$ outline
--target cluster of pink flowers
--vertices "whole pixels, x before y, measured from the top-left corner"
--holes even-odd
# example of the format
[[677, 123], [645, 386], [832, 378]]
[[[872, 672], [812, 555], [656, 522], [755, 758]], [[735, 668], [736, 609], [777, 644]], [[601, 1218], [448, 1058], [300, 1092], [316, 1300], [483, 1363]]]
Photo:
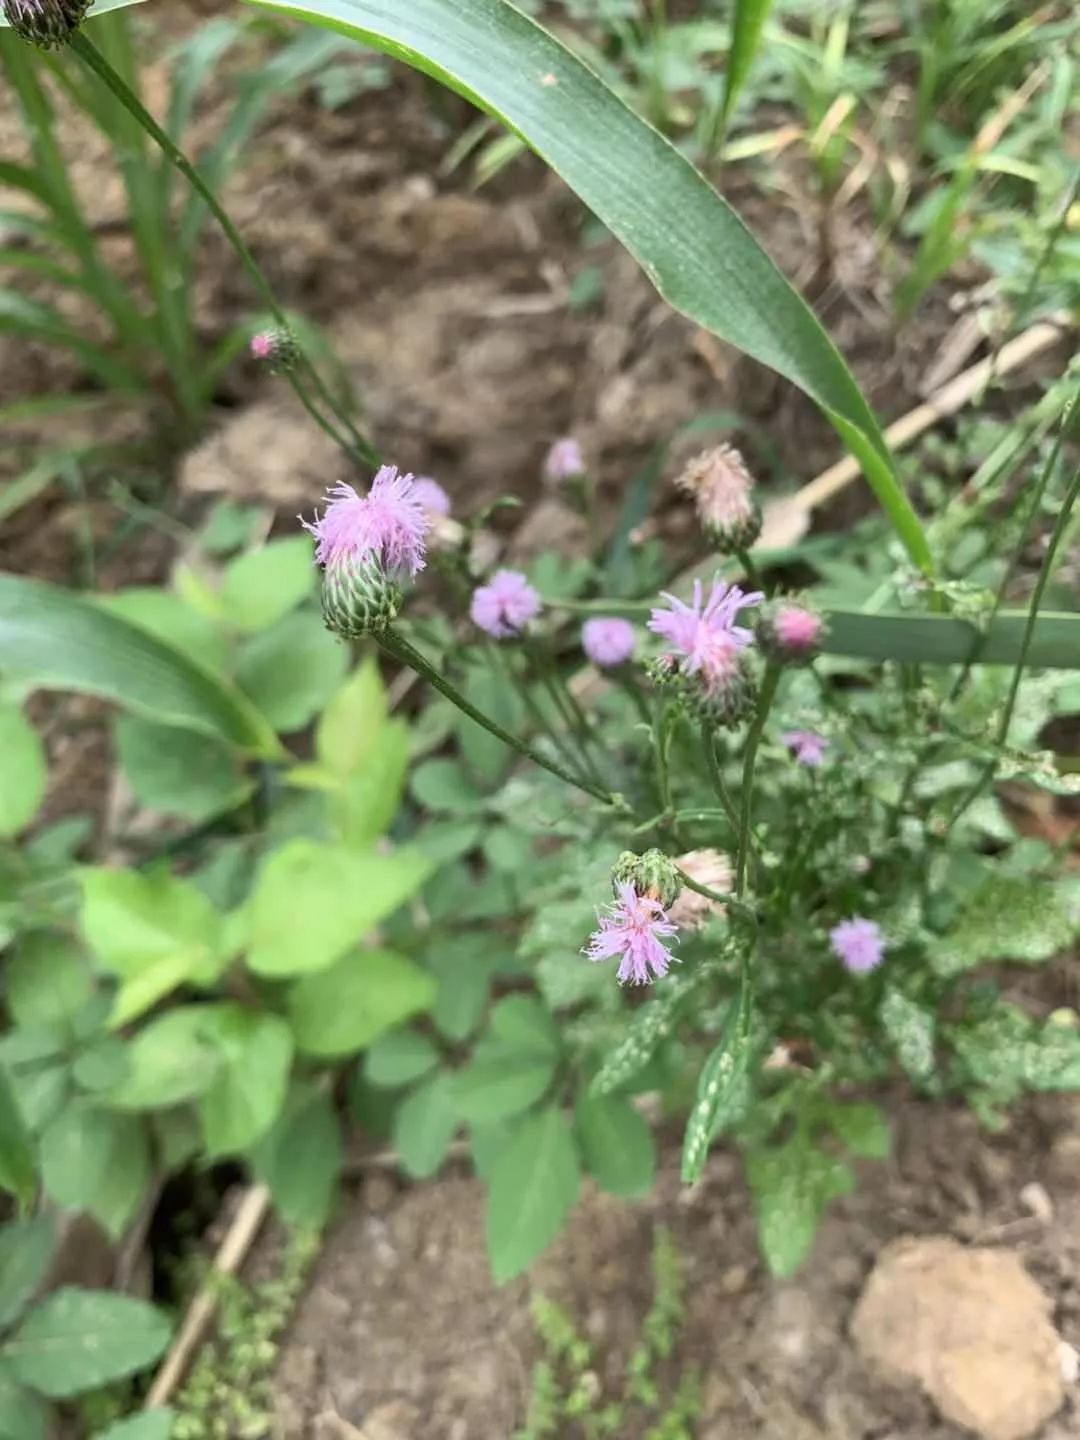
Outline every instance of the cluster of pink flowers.
[[660, 900], [652, 896], [638, 894], [631, 883], [618, 884], [616, 899], [599, 918], [599, 924], [583, 954], [592, 961], [604, 961], [619, 956], [617, 978], [620, 983], [645, 984], [664, 976], [675, 957], [664, 942], [676, 936], [678, 927], [671, 922]]
[[685, 675], [700, 676], [706, 695], [715, 695], [737, 674], [739, 653], [753, 642], [753, 633], [736, 622], [740, 611], [760, 603], [764, 597], [761, 592], [744, 593], [737, 585], [728, 585], [718, 577], [713, 582], [706, 599], [701, 579], [695, 580], [692, 603], [688, 604], [665, 591], [662, 596], [668, 607], [657, 607], [652, 610], [648, 628], [669, 643], [664, 658], [677, 665]]

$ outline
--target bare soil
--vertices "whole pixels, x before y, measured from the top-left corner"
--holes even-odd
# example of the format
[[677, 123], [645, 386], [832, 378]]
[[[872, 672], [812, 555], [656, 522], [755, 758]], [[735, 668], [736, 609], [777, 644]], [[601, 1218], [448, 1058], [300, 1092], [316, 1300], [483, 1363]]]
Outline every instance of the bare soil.
[[[940, 1419], [921, 1392], [881, 1382], [858, 1356], [848, 1330], [852, 1311], [877, 1254], [898, 1235], [950, 1235], [966, 1243], [1012, 1248], [1051, 1298], [1053, 1320], [1064, 1343], [1080, 1347], [1080, 1107], [1057, 1100], [1027, 1107], [1000, 1136], [981, 1131], [972, 1114], [898, 1100], [892, 1107], [894, 1148], [888, 1163], [861, 1165], [859, 1190], [832, 1208], [803, 1272], [784, 1282], [770, 1279], [758, 1256], [751, 1209], [736, 1156], [717, 1152], [697, 1187], [680, 1187], [676, 1151], [669, 1151], [655, 1193], [638, 1204], [614, 1200], [588, 1187], [566, 1233], [526, 1278], [498, 1290], [489, 1281], [483, 1241], [483, 1193], [478, 1182], [452, 1174], [426, 1185], [399, 1189], [382, 1173], [373, 1174], [342, 1204], [284, 1347], [277, 1377], [276, 1411], [282, 1440], [332, 1440], [359, 1435], [380, 1440], [507, 1440], [524, 1419], [537, 1344], [529, 1314], [530, 1298], [539, 1291], [566, 1306], [593, 1347], [596, 1373], [606, 1395], [617, 1396], [650, 1299], [650, 1256], [656, 1224], [669, 1226], [684, 1259], [688, 1306], [685, 1327], [666, 1374], [669, 1394], [686, 1366], [698, 1367], [704, 1379], [704, 1411], [697, 1440], [957, 1440], [965, 1433]], [[1080, 1431], [1080, 1392], [1072, 1384], [1064, 1407], [1040, 1432], [1040, 1440], [1072, 1440]], [[636, 1422], [624, 1434], [638, 1440], [646, 1426]]]

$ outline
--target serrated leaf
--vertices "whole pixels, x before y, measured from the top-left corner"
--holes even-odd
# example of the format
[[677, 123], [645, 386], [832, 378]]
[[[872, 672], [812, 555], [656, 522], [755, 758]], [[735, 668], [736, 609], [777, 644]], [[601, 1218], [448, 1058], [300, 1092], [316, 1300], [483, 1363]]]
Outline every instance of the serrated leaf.
[[336, 1195], [343, 1157], [342, 1137], [337, 1115], [328, 1096], [316, 1090], [308, 1088], [294, 1092], [284, 1112], [267, 1136], [257, 1146], [252, 1157], [256, 1174], [270, 1189], [275, 1206], [286, 1223], [301, 1229], [319, 1229], [326, 1223]]
[[927, 1081], [934, 1074], [936, 1019], [931, 1011], [911, 1000], [896, 988], [890, 988], [883, 998], [879, 1012], [883, 1027], [906, 1074], [917, 1083]]
[[364, 1056], [364, 1075], [371, 1084], [381, 1087], [393, 1088], [408, 1084], [425, 1075], [439, 1063], [439, 1053], [428, 1038], [414, 1030], [405, 1028], [387, 1033], [374, 1041]]
[[290, 992], [288, 1003], [289, 1016], [297, 1046], [304, 1054], [333, 1057], [355, 1053], [401, 1022], [431, 1007], [437, 991], [432, 976], [409, 959], [389, 951], [373, 950], [350, 954], [328, 970], [300, 979]]
[[490, 1172], [487, 1223], [487, 1245], [493, 1276], [500, 1285], [526, 1269], [558, 1234], [577, 1200], [580, 1183], [578, 1155], [568, 1123], [559, 1108], [550, 1106], [527, 1116], [517, 1124]]
[[0, 704], [0, 836], [13, 836], [30, 823], [37, 811], [45, 792], [47, 772], [44, 750], [35, 729], [16, 706]]
[[250, 901], [250, 946], [247, 965], [256, 973], [270, 977], [284, 977], [325, 970], [421, 887], [430, 870], [430, 862], [413, 850], [401, 849], [389, 854], [358, 854], [346, 848], [296, 838], [275, 851], [260, 869]]
[[222, 613], [230, 625], [248, 632], [264, 630], [277, 622], [314, 591], [317, 580], [310, 541], [301, 535], [284, 539], [274, 540], [233, 560], [225, 569], [220, 590]]
[[891, 1133], [887, 1118], [877, 1106], [867, 1103], [854, 1103], [850, 1104], [830, 1103], [824, 1108], [823, 1115], [829, 1127], [845, 1146], [859, 1157], [880, 1160], [888, 1157], [891, 1144]]
[[242, 779], [233, 751], [214, 738], [178, 728], [160, 725], [138, 717], [121, 715], [115, 721], [115, 736], [119, 763], [138, 803], [147, 808], [197, 823], [235, 807], [250, 792], [250, 784]]
[[38, 1289], [45, 1277], [55, 1244], [55, 1229], [50, 1217], [41, 1216], [30, 1220], [10, 1222], [0, 1229], [0, 1327], [6, 1329], [19, 1317]]
[[456, 1105], [454, 1076], [446, 1072], [439, 1072], [421, 1084], [405, 1098], [395, 1114], [393, 1137], [404, 1171], [415, 1179], [428, 1178], [436, 1172], [444, 1159], [459, 1121]]
[[728, 1108], [739, 1091], [740, 1083], [747, 1070], [751, 1046], [751, 986], [744, 967], [738, 990], [730, 1005], [718, 1043], [706, 1059], [699, 1077], [696, 1101], [687, 1122], [683, 1143], [681, 1177], [684, 1183], [693, 1183], [701, 1177], [711, 1140], [723, 1125]]
[[654, 1141], [647, 1122], [634, 1106], [620, 1097], [584, 1095], [579, 1096], [575, 1109], [575, 1121], [584, 1168], [608, 1194], [630, 1198], [645, 1194], [650, 1190], [654, 1178], [656, 1157]]
[[214, 1012], [203, 1031], [222, 1057], [212, 1081], [199, 1098], [199, 1110], [208, 1157], [212, 1159], [245, 1151], [268, 1131], [282, 1109], [286, 1096], [293, 1053], [293, 1039], [288, 1024], [275, 1014], [250, 1012], [237, 1005], [212, 1006]]
[[326, 630], [314, 613], [306, 610], [285, 616], [271, 627], [250, 638], [242, 648], [237, 661], [235, 678], [238, 686], [276, 730], [286, 735], [303, 728], [324, 706], [339, 686], [348, 664], [347, 648]]
[[1032, 964], [1050, 959], [1067, 947], [1080, 929], [1080, 912], [1076, 911], [1077, 893], [1066, 879], [1057, 881], [1012, 875], [995, 865], [985, 881], [968, 900], [953, 926], [930, 950], [930, 962], [937, 973], [946, 977], [994, 960], [1008, 960]]
[[824, 1211], [832, 1200], [854, 1189], [854, 1176], [847, 1165], [820, 1150], [797, 1135], [786, 1144], [746, 1156], [746, 1171], [756, 1210], [762, 1251], [771, 1272], [779, 1278], [788, 1277], [796, 1271], [809, 1251]]
[[114, 1239], [119, 1237], [141, 1201], [150, 1177], [150, 1157], [145, 1127], [137, 1116], [110, 1112], [79, 1101], [70, 1104], [47, 1126], [41, 1138], [42, 1181], [49, 1195], [62, 1206], [91, 1214]]
[[150, 1021], [132, 1039], [128, 1050], [129, 1070], [126, 1079], [106, 1096], [110, 1105], [121, 1110], [149, 1110], [176, 1105], [196, 1098], [212, 1084], [221, 1061], [221, 1054], [206, 1034], [207, 1006], [186, 1006], [173, 1009]]
[[126, 1296], [99, 1291], [65, 1288], [52, 1293], [25, 1317], [0, 1353], [19, 1381], [51, 1399], [67, 1399], [87, 1390], [96, 1389], [147, 1367], [161, 1356], [169, 1340], [170, 1326], [157, 1308]]

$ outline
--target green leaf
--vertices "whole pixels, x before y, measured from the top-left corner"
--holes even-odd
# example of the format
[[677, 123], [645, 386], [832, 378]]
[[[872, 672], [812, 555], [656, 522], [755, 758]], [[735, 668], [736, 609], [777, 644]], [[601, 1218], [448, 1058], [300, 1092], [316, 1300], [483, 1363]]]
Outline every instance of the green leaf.
[[882, 1025], [895, 1051], [901, 1066], [910, 1079], [917, 1083], [924, 1082], [933, 1075], [935, 1067], [935, 1045], [936, 1019], [932, 1011], [911, 1000], [895, 987], [886, 991], [879, 1012]]
[[725, 126], [730, 118], [733, 108], [744, 85], [760, 43], [761, 34], [773, 0], [735, 0], [731, 48], [727, 61], [722, 117]]
[[340, 779], [340, 789], [330, 795], [330, 808], [335, 826], [343, 842], [351, 847], [366, 848], [389, 828], [400, 805], [409, 759], [408, 727], [400, 720], [390, 722], [381, 729], [370, 755], [361, 769]]
[[646, 1194], [652, 1186], [656, 1162], [655, 1145], [648, 1124], [634, 1106], [622, 1098], [581, 1094], [575, 1106], [575, 1121], [584, 1167], [609, 1194], [629, 1198]]
[[105, 969], [123, 979], [137, 976], [157, 961], [181, 954], [191, 956], [193, 969], [213, 969], [221, 941], [221, 918], [197, 887], [162, 870], [143, 872], [105, 868], [84, 868], [80, 875], [83, 893], [82, 929]]
[[490, 1171], [487, 1222], [487, 1242], [493, 1277], [500, 1285], [526, 1269], [557, 1235], [577, 1200], [580, 1182], [578, 1155], [569, 1126], [559, 1108], [551, 1106], [527, 1116], [517, 1126]]
[[990, 1090], [997, 1101], [1007, 1103], [1027, 1091], [1068, 1091], [1080, 1089], [1080, 1032], [1070, 1023], [1061, 1023], [1053, 1016], [1040, 1027], [1015, 1006], [1000, 1002], [986, 1018], [973, 1024], [954, 1027], [951, 1037], [954, 1047], [972, 1077]]
[[475, 810], [483, 804], [482, 798], [459, 763], [448, 759], [432, 759], [421, 764], [412, 775], [410, 786], [411, 792], [417, 803], [434, 812], [464, 813]]
[[88, 966], [76, 946], [60, 934], [41, 931], [21, 937], [15, 954], [7, 960], [7, 1005], [16, 1026], [29, 1028], [69, 1023], [88, 1001], [92, 992], [92, 982]]
[[214, 735], [246, 751], [271, 758], [279, 754], [279, 745], [270, 728], [238, 690], [179, 651], [144, 630], [71, 593], [44, 583], [0, 574], [0, 670], [7, 680], [38, 688], [78, 691], [111, 700], [148, 718]]
[[352, 775], [366, 765], [373, 753], [388, 715], [386, 693], [376, 661], [369, 656], [353, 673], [326, 706], [316, 729], [316, 752], [322, 767], [342, 777]]
[[433, 1020], [440, 1033], [449, 1041], [460, 1042], [472, 1033], [480, 1023], [486, 1008], [493, 970], [498, 963], [498, 954], [485, 949], [482, 937], [466, 935], [441, 940], [438, 950], [428, 958], [428, 963], [438, 980], [438, 992], [433, 1012]]
[[394, 1123], [393, 1137], [404, 1171], [415, 1179], [426, 1179], [436, 1172], [444, 1159], [458, 1124], [458, 1115], [455, 1102], [454, 1076], [440, 1071], [410, 1093], [397, 1110]]
[[235, 807], [250, 791], [251, 786], [242, 779], [234, 753], [213, 737], [151, 722], [135, 716], [118, 716], [114, 727], [118, 759], [139, 805], [197, 823]]
[[1068, 947], [1080, 928], [1075, 911], [1076, 891], [1068, 882], [1012, 875], [997, 866], [989, 865], [986, 879], [965, 902], [963, 910], [947, 933], [929, 951], [932, 967], [940, 975], [951, 976], [978, 965], [997, 960], [1009, 960], [1031, 964], [1047, 961]]
[[594, 1095], [611, 1094], [626, 1086], [650, 1061], [664, 1040], [672, 1031], [682, 1011], [692, 998], [701, 982], [702, 971], [698, 969], [685, 975], [668, 976], [660, 992], [635, 1011], [624, 1039], [611, 1051], [591, 1082], [590, 1093]]
[[355, 1053], [395, 1026], [432, 1006], [436, 988], [431, 976], [412, 961], [388, 951], [372, 950], [351, 954], [329, 969], [300, 979], [290, 992], [288, 1003], [289, 1015], [298, 1048], [304, 1053], [321, 1057], [334, 1057]]
[[430, 1072], [439, 1063], [439, 1052], [427, 1037], [410, 1028], [390, 1031], [374, 1041], [365, 1055], [364, 1072], [366, 1079], [373, 1085], [390, 1088], [406, 1085]]
[[267, 629], [285, 616], [314, 591], [318, 574], [313, 562], [311, 542], [304, 535], [271, 541], [233, 560], [225, 569], [220, 590], [222, 610], [229, 624], [240, 630], [251, 632]]
[[241, 1153], [262, 1137], [276, 1120], [285, 1102], [293, 1053], [293, 1037], [286, 1022], [274, 1014], [248, 1011], [237, 1005], [225, 1004], [214, 1007], [203, 1032], [219, 1051], [223, 1060], [210, 1085], [200, 1096], [199, 1107], [208, 1158]]
[[338, 1119], [329, 1097], [317, 1090], [306, 1088], [295, 1091], [284, 1113], [252, 1155], [255, 1172], [269, 1188], [278, 1211], [287, 1224], [303, 1229], [320, 1229], [327, 1220], [335, 1197], [342, 1164], [342, 1139]]
[[13, 836], [23, 829], [34, 817], [43, 798], [47, 781], [47, 770], [44, 751], [36, 732], [17, 706], [0, 705], [0, 836]]
[[889, 1156], [891, 1145], [891, 1134], [888, 1120], [877, 1106], [867, 1103], [840, 1104], [831, 1102], [823, 1109], [823, 1118], [845, 1147], [862, 1158], [883, 1160]]
[[828, 1155], [797, 1135], [787, 1144], [746, 1156], [746, 1171], [756, 1210], [762, 1251], [771, 1272], [779, 1278], [786, 1278], [796, 1271], [810, 1249], [819, 1223], [829, 1202], [854, 1189], [854, 1177], [846, 1164]]
[[18, 1380], [51, 1399], [67, 1399], [87, 1390], [96, 1389], [146, 1368], [161, 1356], [169, 1340], [170, 1328], [164, 1316], [155, 1307], [120, 1294], [65, 1288], [52, 1293], [28, 1315], [0, 1352]]
[[110, 1105], [123, 1110], [149, 1110], [180, 1104], [201, 1095], [212, 1084], [221, 1061], [221, 1054], [206, 1034], [208, 1007], [193, 1005], [174, 1009], [152, 1020], [137, 1033], [129, 1047], [130, 1070], [127, 1078], [106, 1097]]
[[[478, 709], [512, 734], [520, 734], [526, 721], [523, 701], [515, 689], [508, 685], [503, 677], [489, 670], [470, 670], [463, 688], [467, 699]], [[459, 711], [455, 715], [455, 726], [462, 754], [470, 770], [489, 788], [495, 785], [508, 769], [514, 757], [506, 745]]]
[[0, 1328], [6, 1329], [19, 1317], [44, 1280], [55, 1245], [55, 1229], [50, 1217], [41, 1216], [30, 1220], [11, 1222], [0, 1228]]
[[20, 1207], [26, 1207], [33, 1198], [36, 1180], [36, 1169], [34, 1149], [23, 1118], [23, 1114], [13, 1092], [9, 1073], [0, 1065], [0, 1189], [11, 1193]]
[[[735, 214], [690, 163], [660, 134], [639, 117], [572, 52], [506, 0], [412, 0], [408, 6], [388, 6], [381, 0], [258, 0], [264, 7], [304, 15], [374, 46], [434, 76], [504, 122], [546, 161], [639, 261], [653, 284], [676, 310], [798, 385], [821, 406], [864, 468], [871, 486], [916, 563], [928, 571], [931, 560], [923, 531], [895, 477], [888, 450], [875, 419], [838, 352], [810, 310]], [[600, 149], [589, 137], [603, 136]]]
[[270, 628], [251, 638], [241, 650], [236, 667], [236, 680], [241, 689], [278, 732], [289, 733], [302, 729], [317, 714], [339, 686], [348, 664], [348, 649], [326, 629], [313, 612], [305, 611], [287, 615]]
[[280, 848], [262, 866], [250, 900], [250, 946], [247, 963], [254, 972], [269, 977], [283, 977], [326, 969], [383, 919], [399, 908], [423, 883], [431, 869], [428, 861], [413, 850], [401, 849], [389, 854], [358, 854], [343, 847], [296, 838]]
[[706, 1059], [699, 1076], [696, 1100], [686, 1126], [683, 1146], [681, 1176], [684, 1183], [695, 1183], [702, 1174], [710, 1142], [723, 1126], [733, 1099], [737, 1096], [749, 1062], [751, 1030], [751, 987], [744, 967], [738, 990], [730, 1005], [718, 1043]]
[[175, 1412], [166, 1408], [157, 1408], [117, 1422], [95, 1436], [93, 1440], [170, 1440]]
[[517, 1050], [497, 1044], [483, 1043], [477, 1048], [473, 1062], [458, 1074], [457, 1101], [460, 1116], [470, 1124], [484, 1126], [527, 1109], [547, 1092], [556, 1073], [557, 1057], [550, 1051]]
[[498, 1002], [492, 1009], [489, 1024], [490, 1035], [509, 1048], [552, 1055], [556, 1055], [560, 1047], [559, 1031], [553, 1016], [542, 1002], [530, 995], [512, 995]]
[[86, 1211], [99, 1221], [114, 1239], [119, 1238], [142, 1199], [150, 1177], [150, 1154], [143, 1122], [134, 1115], [112, 1113], [79, 1101], [69, 1104], [45, 1130], [41, 1138], [41, 1163], [44, 1188], [57, 1203], [71, 1210]]
[[226, 633], [218, 622], [187, 603], [180, 596], [159, 587], [132, 587], [110, 594], [93, 596], [95, 604], [126, 621], [143, 629], [200, 664], [219, 674], [227, 669], [230, 656]]
[[[47, 1440], [48, 1415], [45, 1404], [40, 1397], [18, 1385], [11, 1370], [0, 1357], [0, 1440]], [[4, 22], [0, 11], [0, 23]]]

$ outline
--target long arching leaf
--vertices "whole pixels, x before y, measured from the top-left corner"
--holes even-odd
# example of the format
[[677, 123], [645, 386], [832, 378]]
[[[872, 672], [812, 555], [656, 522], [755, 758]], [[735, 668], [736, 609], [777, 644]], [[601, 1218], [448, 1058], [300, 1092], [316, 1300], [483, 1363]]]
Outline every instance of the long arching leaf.
[[0, 576], [0, 678], [35, 688], [69, 690], [98, 695], [155, 720], [192, 729], [221, 738], [241, 749], [266, 756], [279, 754], [279, 746], [270, 726], [234, 687], [138, 626], [110, 613], [75, 594], [43, 583], [5, 574]]

